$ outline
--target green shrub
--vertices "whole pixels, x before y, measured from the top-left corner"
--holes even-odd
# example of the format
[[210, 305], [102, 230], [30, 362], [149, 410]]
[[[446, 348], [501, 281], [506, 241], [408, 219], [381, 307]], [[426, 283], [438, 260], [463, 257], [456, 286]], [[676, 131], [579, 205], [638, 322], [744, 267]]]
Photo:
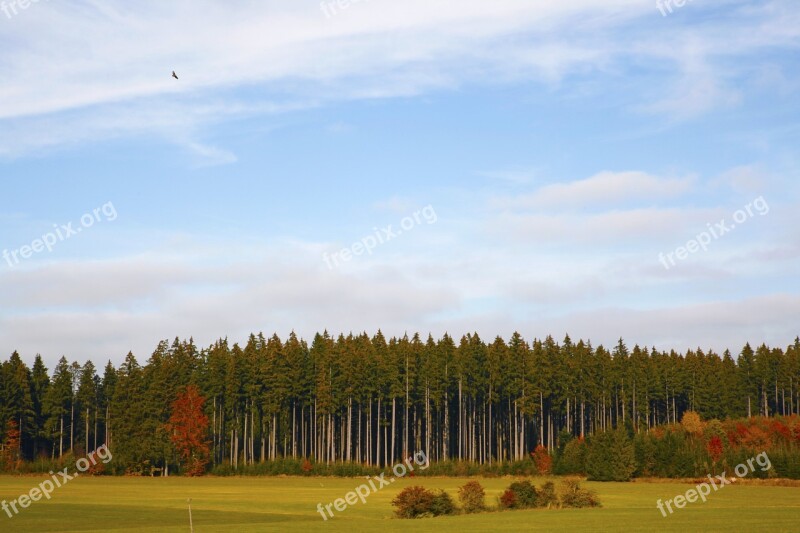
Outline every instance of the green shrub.
[[435, 494], [430, 507], [432, 516], [443, 516], [455, 514], [456, 509], [455, 505], [450, 495], [446, 492], [442, 490]]
[[512, 483], [508, 488], [514, 494], [517, 507], [523, 509], [537, 507], [538, 497], [536, 487], [529, 481], [525, 480]]
[[549, 508], [552, 507], [557, 506], [559, 501], [556, 492], [555, 485], [551, 480], [542, 485], [538, 492], [537, 497], [536, 506]]
[[485, 509], [485, 492], [482, 486], [476, 481], [470, 481], [459, 489], [459, 500], [465, 513], [474, 513], [479, 512]]
[[587, 489], [581, 488], [578, 479], [565, 479], [562, 484], [562, 488], [560, 498], [561, 507], [573, 508], [596, 507], [602, 506], [596, 494], [592, 491]]

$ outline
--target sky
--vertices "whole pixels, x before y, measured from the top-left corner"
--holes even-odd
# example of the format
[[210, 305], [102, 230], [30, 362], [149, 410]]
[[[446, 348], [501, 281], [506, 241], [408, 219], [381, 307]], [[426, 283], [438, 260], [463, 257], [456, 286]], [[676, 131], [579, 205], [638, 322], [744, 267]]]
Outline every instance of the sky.
[[202, 347], [224, 337], [243, 343], [251, 332], [312, 337], [316, 332], [454, 335], [476, 332], [488, 341], [518, 331], [526, 338], [580, 338], [605, 346], [618, 341], [663, 349], [741, 350], [745, 342], [785, 347], [800, 333], [800, 53], [800, 14], [794, 1], [694, 0], [681, 5], [663, 0], [535, 0], [187, 1], [0, 1], [0, 351], [6, 356], [17, 349], [27, 362], [39, 353], [50, 367], [60, 358], [119, 363], [129, 351], [145, 361], [161, 339], [192, 338]]

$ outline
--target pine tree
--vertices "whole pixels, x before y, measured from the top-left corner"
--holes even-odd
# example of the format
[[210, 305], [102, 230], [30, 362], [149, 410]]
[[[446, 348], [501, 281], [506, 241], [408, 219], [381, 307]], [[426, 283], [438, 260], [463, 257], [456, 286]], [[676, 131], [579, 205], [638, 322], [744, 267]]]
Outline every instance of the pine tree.
[[52, 452], [54, 456], [57, 452], [59, 459], [66, 452], [65, 445], [69, 444], [67, 432], [65, 435], [65, 425], [69, 429], [69, 416], [73, 401], [72, 376], [69, 363], [66, 358], [62, 356], [54, 370], [50, 386], [46, 393], [44, 403], [47, 420], [44, 431], [55, 439]]
[[755, 355], [748, 342], [739, 354], [738, 362], [740, 381], [740, 386], [746, 400], [747, 414], [748, 418], [752, 416], [754, 409], [758, 409], [758, 385], [755, 364]]
[[81, 376], [76, 396], [76, 405], [79, 411], [78, 420], [82, 420], [84, 423], [77, 428], [82, 430], [81, 439], [84, 444], [83, 448], [84, 454], [88, 455], [89, 451], [97, 448], [97, 429], [98, 401], [100, 381], [96, 373], [95, 367], [91, 361], [87, 361], [81, 369]]
[[3, 394], [0, 402], [0, 420], [13, 420], [15, 424], [15, 430], [19, 432], [20, 445], [19, 449], [22, 456], [32, 456], [33, 444], [37, 431], [35, 422], [36, 414], [32, 394], [31, 372], [22, 360], [19, 354], [15, 351], [7, 361], [3, 363], [0, 371], [3, 375], [2, 382], [5, 386], [0, 390]]
[[123, 465], [127, 474], [150, 475], [152, 471], [152, 462], [160, 459], [159, 450], [153, 448], [153, 427], [148, 422], [146, 407], [146, 385], [144, 381], [144, 372], [133, 354], [129, 352], [117, 373], [117, 380], [111, 405], [110, 414], [113, 431], [113, 450], [116, 470]]
[[46, 452], [47, 447], [50, 442], [49, 435], [47, 435], [45, 427], [48, 416], [45, 405], [45, 401], [50, 384], [50, 378], [46, 367], [42, 359], [41, 355], [37, 354], [33, 365], [31, 383], [33, 410], [34, 410], [33, 431], [34, 437], [32, 458], [36, 459], [40, 452]]

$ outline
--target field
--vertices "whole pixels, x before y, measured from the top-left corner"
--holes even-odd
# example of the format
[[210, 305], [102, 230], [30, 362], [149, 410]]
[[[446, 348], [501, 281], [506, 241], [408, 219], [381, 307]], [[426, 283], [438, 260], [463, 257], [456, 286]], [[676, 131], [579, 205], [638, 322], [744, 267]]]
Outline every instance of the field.
[[[54, 491], [51, 500], [35, 502], [12, 518], [0, 512], [0, 531], [26, 532], [143, 531], [185, 532], [188, 528], [187, 497], [192, 499], [194, 527], [196, 532], [270, 531], [371, 532], [430, 531], [434, 532], [543, 531], [797, 531], [800, 526], [800, 488], [769, 486], [729, 486], [711, 496], [709, 501], [693, 503], [665, 519], [656, 508], [656, 500], [670, 499], [685, 492], [691, 485], [677, 482], [589, 483], [584, 484], [598, 493], [604, 507], [599, 509], [513, 511], [408, 521], [392, 518], [391, 500], [402, 487], [414, 483], [455, 493], [465, 479], [445, 478], [402, 480], [369, 497], [365, 505], [359, 502], [325, 523], [315, 509], [318, 503], [325, 504], [342, 497], [362, 482], [361, 478], [79, 478]], [[0, 477], [0, 500], [12, 500], [27, 492], [43, 479], [32, 477]], [[510, 479], [479, 479], [487, 490], [487, 502], [493, 504]]]

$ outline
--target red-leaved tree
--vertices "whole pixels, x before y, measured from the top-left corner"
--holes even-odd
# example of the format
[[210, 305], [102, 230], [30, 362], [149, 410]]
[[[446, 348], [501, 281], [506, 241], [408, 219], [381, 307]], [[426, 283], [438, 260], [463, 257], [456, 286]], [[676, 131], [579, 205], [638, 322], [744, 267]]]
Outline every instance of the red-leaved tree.
[[172, 414], [166, 428], [171, 434], [171, 440], [178, 452], [185, 467], [186, 476], [199, 476], [204, 474], [210, 461], [210, 451], [208, 439], [209, 420], [203, 410], [205, 399], [195, 385], [190, 385], [180, 393], [172, 406]]
[[539, 444], [531, 454], [536, 466], [537, 472], [540, 475], [545, 476], [550, 474], [552, 470], [552, 458], [545, 447]]
[[707, 443], [706, 447], [709, 454], [713, 462], [716, 463], [722, 456], [724, 452], [724, 448], [722, 440], [720, 437], [715, 435], [711, 437]]
[[18, 469], [21, 462], [20, 457], [20, 432], [17, 424], [15, 420], [11, 419], [6, 423], [5, 432], [5, 439], [3, 446], [2, 460], [7, 471], [14, 471]]

